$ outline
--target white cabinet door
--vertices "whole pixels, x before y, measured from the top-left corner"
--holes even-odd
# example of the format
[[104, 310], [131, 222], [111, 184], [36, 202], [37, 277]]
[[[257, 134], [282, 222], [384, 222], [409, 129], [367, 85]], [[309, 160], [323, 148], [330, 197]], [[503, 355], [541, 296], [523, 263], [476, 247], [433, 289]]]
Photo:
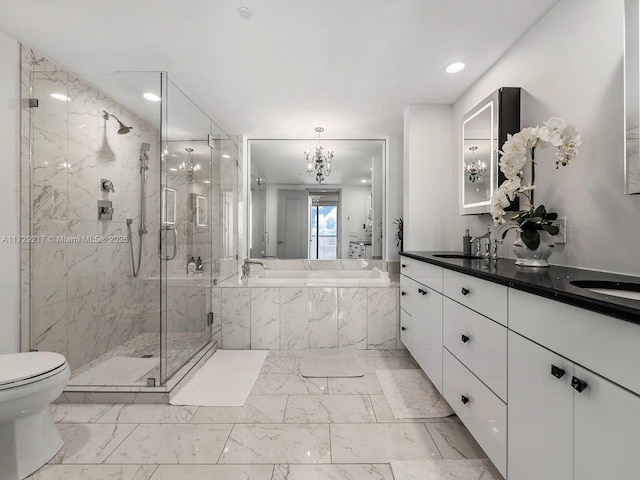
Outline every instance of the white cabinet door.
[[411, 351], [411, 316], [404, 309], [400, 309], [400, 340], [409, 351]]
[[640, 397], [577, 365], [574, 374], [577, 379], [585, 382], [587, 386], [581, 393], [575, 390], [575, 480], [601, 480], [605, 479], [626, 480], [637, 480], [640, 476], [640, 469], [637, 463], [640, 450]]
[[410, 293], [412, 297], [411, 338], [411, 346], [410, 351], [414, 358], [439, 391], [442, 391], [442, 296], [437, 292], [419, 283], [414, 282]]
[[[509, 479], [518, 480], [573, 480], [573, 390], [570, 385], [573, 374], [573, 363], [513, 332], [509, 332], [508, 337], [508, 465]], [[618, 478], [605, 475], [598, 479]], [[603, 430], [604, 438], [610, 437]]]
[[405, 310], [408, 314], [412, 314], [412, 307], [411, 302], [412, 294], [411, 296], [412, 284], [412, 280], [408, 277], [404, 275], [400, 275], [400, 307]]

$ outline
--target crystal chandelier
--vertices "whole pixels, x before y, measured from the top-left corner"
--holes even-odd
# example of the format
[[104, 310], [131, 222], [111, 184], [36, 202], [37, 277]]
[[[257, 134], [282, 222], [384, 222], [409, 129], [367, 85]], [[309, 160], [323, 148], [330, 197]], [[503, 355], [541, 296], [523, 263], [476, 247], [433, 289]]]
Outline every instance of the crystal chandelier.
[[187, 162], [183, 162], [178, 166], [178, 170], [187, 172], [188, 178], [190, 182], [193, 182], [193, 176], [194, 172], [199, 171], [201, 168], [200, 164], [193, 164], [191, 160], [191, 153], [193, 152], [193, 148], [186, 147], [185, 150], [188, 154], [188, 158]]
[[472, 153], [472, 159], [471, 163], [465, 165], [464, 170], [470, 181], [474, 184], [486, 171], [486, 165], [484, 162], [475, 160], [475, 151], [479, 148], [476, 146], [472, 146], [468, 148]]
[[327, 150], [325, 156], [324, 149], [320, 144], [320, 134], [325, 130], [321, 126], [314, 129], [318, 134], [318, 144], [313, 155], [307, 149], [304, 153], [307, 164], [307, 173], [314, 177], [318, 183], [322, 183], [326, 177], [330, 176], [331, 168], [331, 162], [333, 158], [333, 150]]

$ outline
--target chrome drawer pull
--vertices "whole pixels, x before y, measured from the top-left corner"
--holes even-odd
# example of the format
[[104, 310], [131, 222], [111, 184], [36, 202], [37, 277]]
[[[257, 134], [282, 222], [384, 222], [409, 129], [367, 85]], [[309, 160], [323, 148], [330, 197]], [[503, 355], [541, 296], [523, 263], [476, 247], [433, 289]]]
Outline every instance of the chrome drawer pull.
[[406, 268], [407, 266], [407, 264], [401, 264], [402, 269], [403, 268]]
[[461, 402], [465, 405], [469, 402], [469, 398], [463, 395], [461, 395]]
[[554, 365], [551, 365], [551, 374], [555, 377], [559, 379], [563, 377], [565, 373], [565, 370]]
[[407, 327], [402, 326], [401, 329], [403, 331], [407, 330]]
[[465, 296], [469, 294], [470, 292], [471, 291], [463, 287], [461, 290], [462, 295], [466, 295]]
[[418, 292], [423, 295], [423, 296], [427, 294], [427, 291], [426, 291], [422, 289], [418, 289]]
[[407, 292], [403, 291], [401, 292], [401, 296], [403, 296], [407, 295]]
[[466, 335], [462, 334], [461, 336], [461, 340], [463, 343], [467, 343], [470, 339], [470, 337]]

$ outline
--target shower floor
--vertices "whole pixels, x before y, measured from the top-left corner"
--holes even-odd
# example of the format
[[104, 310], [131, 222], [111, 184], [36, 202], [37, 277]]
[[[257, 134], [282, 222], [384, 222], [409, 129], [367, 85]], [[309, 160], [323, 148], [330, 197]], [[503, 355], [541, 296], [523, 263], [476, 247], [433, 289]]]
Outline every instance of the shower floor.
[[[160, 333], [142, 333], [121, 345], [109, 351], [87, 364], [73, 371], [71, 375], [71, 380], [87, 372], [113, 357], [129, 357], [133, 359], [146, 358], [160, 358]], [[199, 349], [205, 345], [203, 333], [177, 332], [170, 335], [167, 350], [167, 362], [168, 372], [173, 373], [190, 360]], [[107, 386], [134, 386], [138, 387], [147, 385], [147, 378], [152, 377], [156, 379], [156, 385], [160, 385], [160, 368], [159, 366], [141, 376], [134, 382], [106, 382], [100, 385]]]

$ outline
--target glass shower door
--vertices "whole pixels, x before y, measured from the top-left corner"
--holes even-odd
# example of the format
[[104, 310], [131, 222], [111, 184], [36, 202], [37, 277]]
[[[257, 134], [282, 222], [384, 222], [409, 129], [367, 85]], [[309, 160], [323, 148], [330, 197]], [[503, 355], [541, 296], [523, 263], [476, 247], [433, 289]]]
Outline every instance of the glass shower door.
[[165, 368], [161, 380], [163, 384], [211, 341], [211, 329], [208, 323], [212, 276], [212, 248], [211, 195], [212, 173], [211, 168], [212, 148], [208, 140], [211, 130], [211, 120], [187, 97], [163, 75], [163, 103], [161, 199], [161, 228], [159, 233], [161, 256], [161, 349]]

